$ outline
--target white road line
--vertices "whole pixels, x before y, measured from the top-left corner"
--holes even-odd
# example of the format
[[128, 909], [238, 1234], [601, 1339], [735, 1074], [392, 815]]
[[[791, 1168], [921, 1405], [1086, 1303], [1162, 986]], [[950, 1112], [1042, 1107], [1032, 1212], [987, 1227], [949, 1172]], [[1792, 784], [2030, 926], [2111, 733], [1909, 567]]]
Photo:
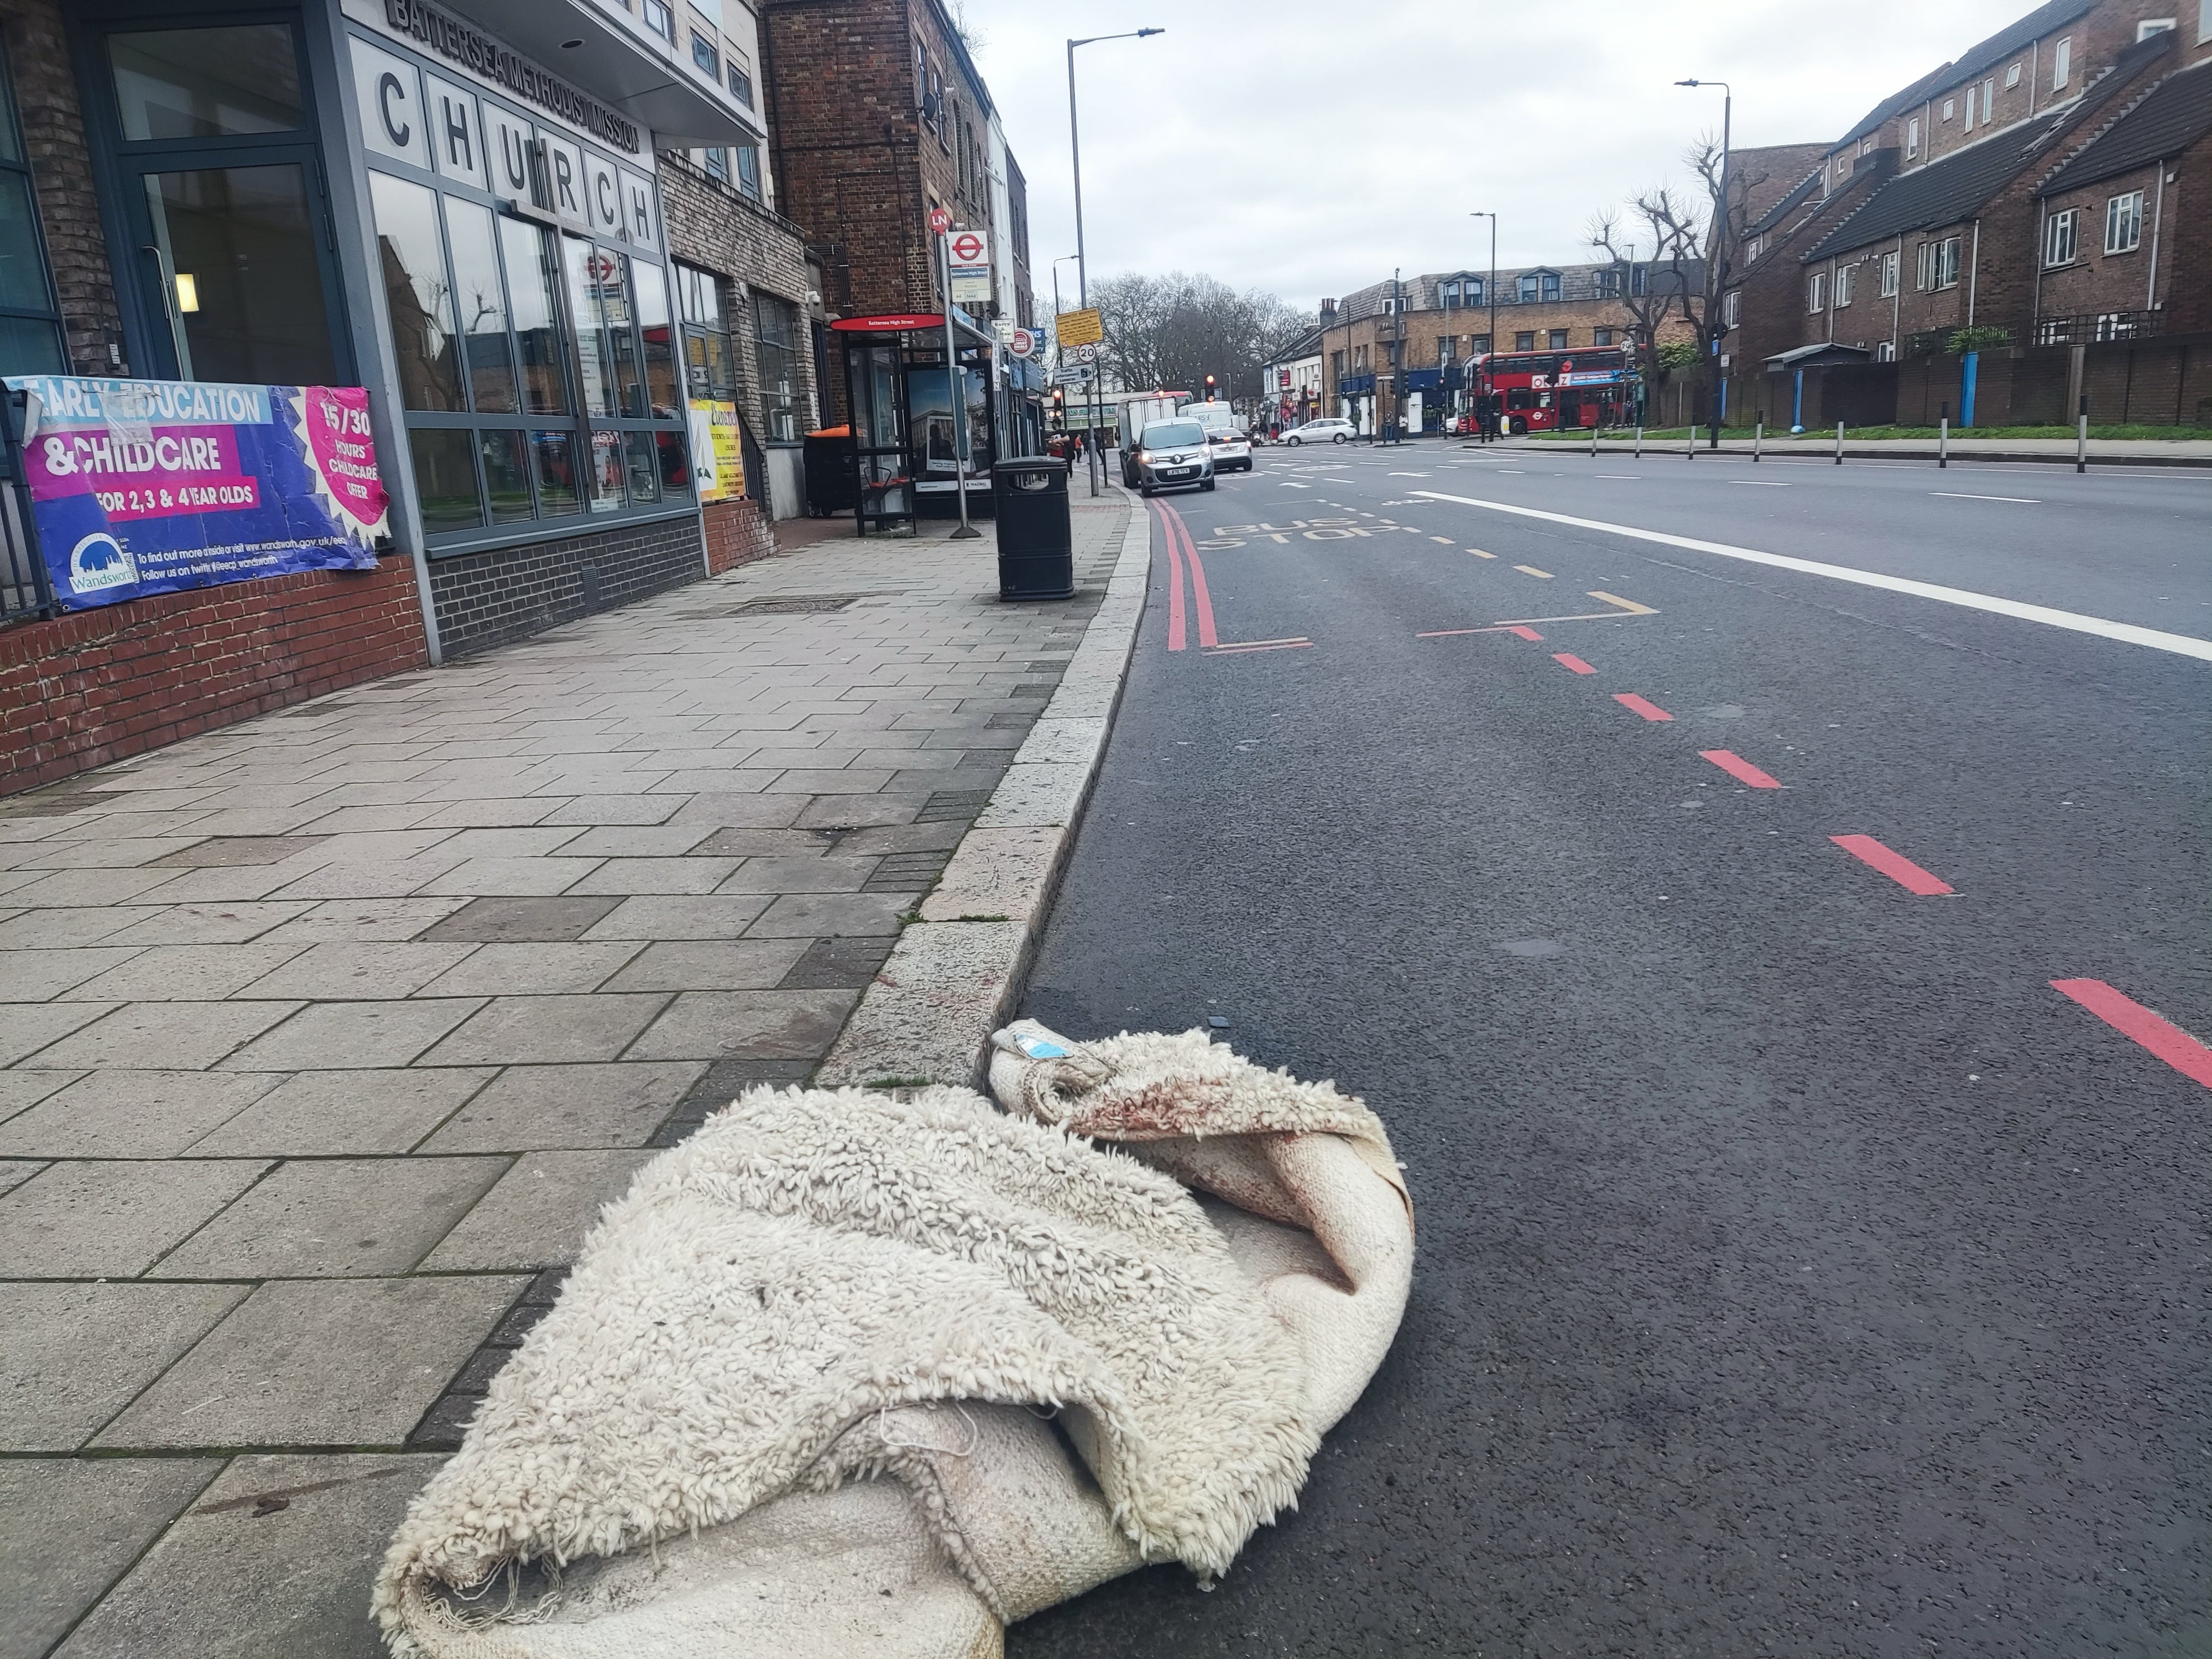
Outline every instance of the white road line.
[[1617, 475], [1601, 474], [1593, 476], [1597, 478], [1623, 481], [1640, 481], [1642, 475]]
[[1960, 589], [1752, 549], [1510, 504], [1431, 491], [1415, 493], [1432, 499], [1833, 579], [2160, 649], [2212, 662], [2212, 641], [2159, 630]]
[[1948, 498], [2030, 504], [2040, 504], [2040, 498], [2023, 498], [1988, 495], [1979, 495], [1960, 492], [1948, 492], [1937, 491], [1930, 493], [1934, 495]]
[[1736, 485], [1753, 487], [1794, 487], [1794, 483], [1785, 481], [1768, 480], [1737, 479], [1726, 481]]

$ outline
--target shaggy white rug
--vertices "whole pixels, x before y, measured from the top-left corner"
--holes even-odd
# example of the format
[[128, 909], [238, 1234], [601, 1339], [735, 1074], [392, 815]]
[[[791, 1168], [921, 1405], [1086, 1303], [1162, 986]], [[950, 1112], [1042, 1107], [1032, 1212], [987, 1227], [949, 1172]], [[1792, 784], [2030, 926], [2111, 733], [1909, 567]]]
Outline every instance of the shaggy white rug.
[[1210, 1581], [1257, 1527], [1293, 1503], [1321, 1434], [1349, 1407], [1389, 1346], [1411, 1282], [1411, 1212], [1380, 1124], [1358, 1100], [1250, 1065], [1204, 1036], [1124, 1036], [1083, 1048], [1025, 1024], [998, 1036], [991, 1079], [1008, 1113], [966, 1090], [931, 1089], [908, 1101], [859, 1091], [750, 1091], [649, 1166], [590, 1235], [558, 1304], [497, 1377], [460, 1450], [415, 1498], [378, 1578], [374, 1607], [395, 1653], [449, 1659], [677, 1659], [733, 1653], [947, 1659], [998, 1654], [1003, 1626], [1148, 1561], [1179, 1560]]

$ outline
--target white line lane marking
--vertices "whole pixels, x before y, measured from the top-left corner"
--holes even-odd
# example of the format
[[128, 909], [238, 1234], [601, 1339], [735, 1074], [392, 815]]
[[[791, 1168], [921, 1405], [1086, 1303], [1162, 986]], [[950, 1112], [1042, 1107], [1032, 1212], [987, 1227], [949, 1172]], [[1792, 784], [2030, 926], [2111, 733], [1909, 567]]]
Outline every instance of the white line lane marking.
[[2073, 630], [2212, 661], [2212, 641], [1948, 586], [1737, 546], [1496, 501], [1430, 491], [1414, 492], [1430, 499], [1460, 504], [1850, 582]]
[[1601, 474], [1593, 476], [1598, 478], [1627, 481], [1639, 481], [1643, 475], [1617, 475]]
[[1930, 494], [1941, 497], [2017, 503], [2021, 504], [2040, 504], [2040, 498], [2023, 498], [1989, 495], [1979, 495], [1960, 492], [1948, 492], [1936, 491]]
[[1792, 483], [1785, 481], [1741, 479], [1727, 480], [1735, 485], [1753, 487], [1795, 487]]

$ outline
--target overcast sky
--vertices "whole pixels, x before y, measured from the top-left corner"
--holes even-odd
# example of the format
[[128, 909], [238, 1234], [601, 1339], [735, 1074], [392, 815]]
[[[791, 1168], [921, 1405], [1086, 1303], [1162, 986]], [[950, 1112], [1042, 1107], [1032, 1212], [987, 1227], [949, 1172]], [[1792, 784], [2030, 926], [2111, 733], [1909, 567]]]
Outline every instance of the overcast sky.
[[[1091, 272], [1205, 270], [1239, 288], [1265, 287], [1303, 309], [1391, 274], [1486, 266], [1489, 230], [1469, 210], [1498, 211], [1499, 265], [1583, 260], [1590, 215], [1646, 185], [1680, 179], [1679, 156], [1703, 130], [1719, 131], [1721, 93], [1673, 87], [1685, 76], [1733, 81], [1737, 146], [1833, 140], [1881, 99], [2026, 13], [2030, 0], [1553, 0], [1538, 4], [1455, 0], [1103, 0], [1073, 6], [1030, 0], [964, 0], [968, 21], [984, 38], [980, 63], [1029, 185], [1034, 282], [1050, 304], [1052, 259], [1073, 252], [1065, 40], [1165, 24], [1163, 37], [1097, 43], [1077, 52], [1083, 125], [1086, 234]], [[1071, 307], [1076, 268], [1061, 269]]]

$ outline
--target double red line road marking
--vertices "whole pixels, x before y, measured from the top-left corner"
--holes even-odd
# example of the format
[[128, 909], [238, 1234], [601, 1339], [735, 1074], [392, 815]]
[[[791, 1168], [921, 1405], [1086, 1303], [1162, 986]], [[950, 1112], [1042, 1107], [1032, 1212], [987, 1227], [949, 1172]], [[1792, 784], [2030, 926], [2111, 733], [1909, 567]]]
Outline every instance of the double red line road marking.
[[[2055, 988], [2185, 1076], [2212, 1088], [2212, 1048], [2101, 980], [2080, 978], [2050, 981]], [[1835, 845], [1918, 896], [1951, 896], [1955, 890], [1946, 882], [1868, 834], [1846, 834], [1829, 836]], [[1753, 789], [1780, 789], [1781, 781], [1759, 767], [1727, 750], [1700, 750], [1699, 756]], [[1636, 693], [1615, 693], [1613, 699], [1651, 722], [1671, 722], [1671, 714]], [[1577, 654], [1560, 651], [1553, 659], [1577, 676], [1595, 676], [1596, 669]], [[1526, 640], [1540, 641], [1541, 636], [1523, 626], [1489, 631], [1508, 631]]]
[[1245, 654], [1258, 652], [1310, 647], [1313, 641], [1306, 635], [1259, 641], [1223, 642], [1218, 637], [1203, 565], [1186, 525], [1176, 510], [1164, 502], [1154, 501], [1168, 546], [1171, 586], [1170, 596], [1167, 650], [1180, 653], [1188, 647], [1188, 626], [1184, 595], [1186, 562], [1188, 569], [1192, 610], [1195, 612], [1199, 645], [1203, 652], [1213, 654]]

